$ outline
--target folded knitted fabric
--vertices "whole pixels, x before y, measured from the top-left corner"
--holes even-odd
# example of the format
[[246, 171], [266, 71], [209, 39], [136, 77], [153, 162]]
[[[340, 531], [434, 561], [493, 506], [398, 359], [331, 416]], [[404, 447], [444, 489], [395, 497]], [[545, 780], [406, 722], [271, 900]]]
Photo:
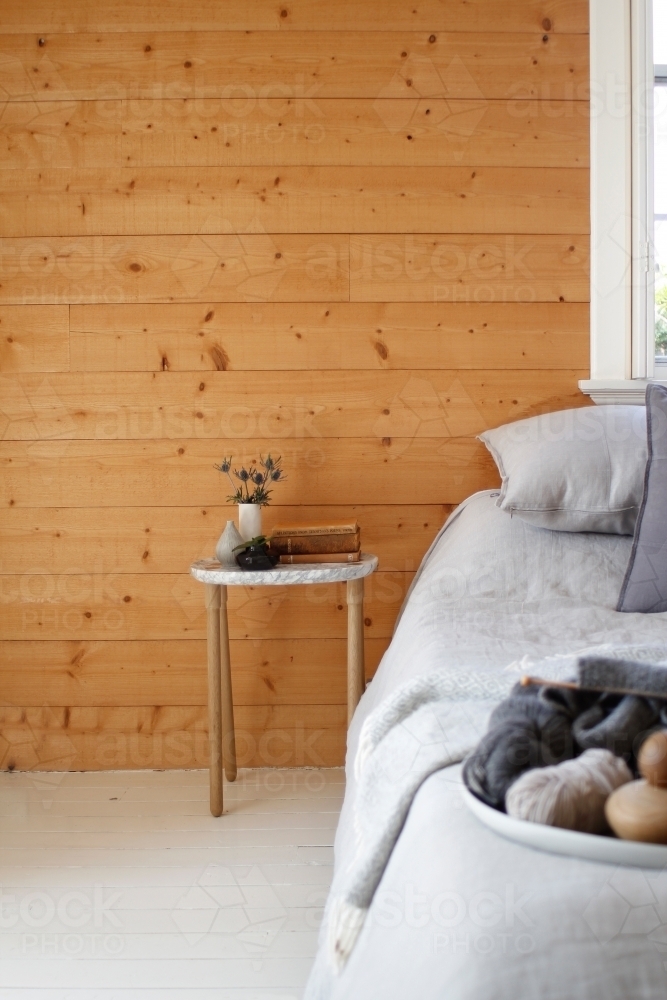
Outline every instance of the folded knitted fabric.
[[617, 756], [623, 757], [631, 766], [642, 742], [661, 720], [661, 711], [665, 704], [655, 699], [648, 699], [632, 695], [623, 696], [603, 694], [587, 709], [580, 714], [573, 722], [572, 733], [577, 746], [582, 750], [597, 748], [609, 750]]
[[516, 685], [507, 699], [494, 709], [490, 717], [488, 731], [464, 763], [463, 778], [468, 788], [481, 800], [498, 809], [504, 810], [505, 795], [510, 785], [528, 769], [556, 764], [574, 757], [579, 753], [572, 736], [572, 723], [591, 696], [584, 693], [562, 689]]

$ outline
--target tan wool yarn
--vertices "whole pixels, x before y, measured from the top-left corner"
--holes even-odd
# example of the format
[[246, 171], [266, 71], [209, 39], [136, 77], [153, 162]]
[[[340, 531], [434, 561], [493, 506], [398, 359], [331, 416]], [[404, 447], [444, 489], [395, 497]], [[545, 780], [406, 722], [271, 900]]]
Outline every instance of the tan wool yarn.
[[506, 812], [513, 817], [532, 822], [590, 833], [602, 833], [608, 829], [604, 809], [606, 800], [615, 789], [631, 781], [633, 776], [624, 760], [605, 749], [589, 749], [577, 758], [554, 765], [527, 771], [510, 786], [506, 796]]

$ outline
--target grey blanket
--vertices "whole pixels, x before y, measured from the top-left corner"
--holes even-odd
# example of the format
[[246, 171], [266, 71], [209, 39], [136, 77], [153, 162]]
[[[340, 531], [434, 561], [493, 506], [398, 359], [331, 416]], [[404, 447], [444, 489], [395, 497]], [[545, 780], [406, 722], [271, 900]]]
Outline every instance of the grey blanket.
[[[320, 951], [305, 994], [305, 1000], [324, 1000], [330, 993], [332, 979], [343, 969], [354, 947], [387, 864], [418, 789], [431, 774], [464, 759], [476, 746], [485, 732], [493, 709], [506, 697], [517, 682], [517, 674], [526, 671], [527, 661], [521, 661], [498, 673], [469, 669], [443, 670], [420, 676], [402, 685], [367, 718], [360, 735], [355, 764], [357, 787], [354, 814], [356, 850], [349, 863], [336, 872], [325, 912]], [[555, 681], [573, 677], [577, 654], [540, 660], [540, 672]], [[667, 655], [667, 650], [654, 647], [599, 648], [613, 659], [635, 653], [640, 658], [655, 660]]]
[[339, 870], [335, 876], [324, 917], [325, 945], [306, 992], [306, 1000], [318, 1000], [328, 995], [329, 979], [343, 968], [354, 946], [391, 853], [418, 788], [434, 772], [463, 759], [475, 746], [485, 731], [491, 711], [509, 692], [517, 679], [516, 674], [492, 674], [488, 672], [447, 670], [419, 677], [403, 685], [368, 718], [362, 730], [355, 765], [358, 782], [355, 809], [356, 852], [350, 864]]

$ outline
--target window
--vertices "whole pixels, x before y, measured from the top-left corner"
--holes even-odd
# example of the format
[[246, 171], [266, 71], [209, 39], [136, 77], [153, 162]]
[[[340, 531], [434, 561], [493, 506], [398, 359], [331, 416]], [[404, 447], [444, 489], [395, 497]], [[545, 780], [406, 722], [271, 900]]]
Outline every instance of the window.
[[667, 382], [667, 0], [591, 0], [591, 379], [579, 384], [597, 402], [642, 402], [648, 379]]
[[654, 339], [655, 345], [655, 374], [661, 376], [667, 373], [667, 0], [654, 0], [653, 19], [654, 85], [654, 128], [653, 137], [654, 159], [654, 235], [655, 257], [655, 285], [654, 289], [655, 311]]

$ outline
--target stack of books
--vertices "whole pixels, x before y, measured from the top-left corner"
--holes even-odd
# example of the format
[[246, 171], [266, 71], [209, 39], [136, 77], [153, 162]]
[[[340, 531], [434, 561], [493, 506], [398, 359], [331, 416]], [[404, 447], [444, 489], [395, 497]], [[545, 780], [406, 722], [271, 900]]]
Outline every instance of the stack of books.
[[358, 522], [341, 523], [279, 526], [273, 529], [270, 540], [271, 551], [280, 555], [280, 562], [298, 564], [355, 562], [360, 560], [360, 532]]

